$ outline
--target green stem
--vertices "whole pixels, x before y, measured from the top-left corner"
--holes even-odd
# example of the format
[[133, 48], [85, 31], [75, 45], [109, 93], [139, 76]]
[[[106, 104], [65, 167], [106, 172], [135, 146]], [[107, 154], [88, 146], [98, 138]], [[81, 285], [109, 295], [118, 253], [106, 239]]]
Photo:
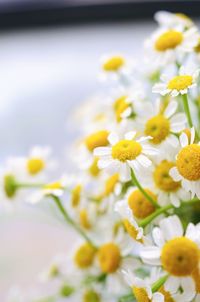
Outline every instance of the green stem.
[[190, 109], [189, 107], [187, 94], [183, 94], [185, 95], [182, 95], [183, 104], [185, 113], [187, 117], [189, 127], [192, 128], [193, 126], [193, 124], [191, 116]]
[[162, 277], [155, 282], [152, 286], [152, 291], [153, 293], [159, 290], [166, 281], [168, 279], [168, 275], [166, 275]]
[[159, 208], [159, 206], [157, 202], [146, 192], [137, 179], [135, 174], [132, 168], [131, 171], [131, 175], [132, 181], [135, 186], [137, 186], [137, 187], [144, 196], [152, 203], [154, 207]]
[[44, 186], [44, 184], [38, 183], [16, 183], [17, 188], [39, 188]]
[[134, 296], [131, 292], [130, 294], [125, 295], [119, 298], [118, 302], [135, 302], [136, 300], [135, 301]]
[[[146, 226], [153, 220], [158, 216], [163, 213], [164, 213], [170, 209], [175, 208], [172, 204], [170, 204], [168, 205], [163, 207], [159, 209], [158, 209], [150, 215], [141, 221], [139, 224], [140, 227], [144, 227]], [[186, 205], [195, 203], [200, 201], [200, 200], [196, 198], [194, 199], [193, 199], [189, 201], [182, 201], [181, 207], [185, 206]]]
[[68, 214], [62, 204], [59, 198], [59, 197], [56, 196], [52, 194], [50, 194], [49, 197], [51, 197], [53, 199], [57, 206], [60, 211], [67, 222], [68, 223], [85, 239], [88, 243], [95, 247], [91, 240], [89, 238], [84, 232], [72, 219]]

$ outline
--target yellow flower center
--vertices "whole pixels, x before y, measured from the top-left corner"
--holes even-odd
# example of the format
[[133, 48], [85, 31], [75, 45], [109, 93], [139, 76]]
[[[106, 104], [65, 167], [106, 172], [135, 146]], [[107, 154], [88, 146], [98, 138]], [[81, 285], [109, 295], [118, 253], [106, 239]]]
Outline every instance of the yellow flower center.
[[86, 229], [90, 229], [91, 228], [91, 224], [89, 220], [88, 214], [86, 210], [87, 209], [82, 209], [79, 214], [80, 221], [80, 225], [84, 228]]
[[117, 173], [115, 174], [114, 174], [107, 179], [105, 183], [105, 189], [104, 194], [105, 196], [109, 196], [110, 194], [114, 192], [115, 188], [116, 185], [119, 180], [119, 174]]
[[124, 219], [123, 222], [125, 229], [130, 236], [135, 240], [141, 243], [143, 243], [143, 240], [141, 239], [137, 239], [138, 234], [138, 230], [126, 219]]
[[29, 173], [33, 175], [34, 175], [40, 172], [45, 168], [45, 164], [43, 160], [39, 158], [30, 158], [27, 162], [27, 168]]
[[71, 194], [71, 201], [72, 207], [77, 207], [79, 205], [81, 197], [82, 186], [80, 184], [76, 186], [75, 186], [72, 191]]
[[133, 287], [132, 290], [137, 302], [150, 302], [151, 300], [149, 298], [145, 288]]
[[94, 159], [92, 163], [89, 168], [89, 174], [90, 172], [91, 176], [96, 177], [99, 175], [100, 171], [100, 169], [98, 167], [98, 162], [99, 158], [98, 157], [94, 157]]
[[17, 184], [16, 180], [14, 176], [10, 174], [8, 174], [4, 176], [4, 182], [3, 184], [5, 193], [8, 198], [13, 198], [15, 196], [17, 189]]
[[112, 147], [112, 155], [113, 159], [116, 159], [122, 162], [124, 162], [128, 160], [133, 160], [142, 152], [142, 148], [141, 144], [135, 141], [127, 140], [121, 140]]
[[129, 107], [129, 103], [125, 100], [127, 100], [127, 96], [121, 96], [121, 97], [117, 99], [114, 103], [114, 109], [116, 117], [117, 122], [120, 122], [122, 120], [121, 116], [124, 111]]
[[44, 189], [51, 190], [55, 190], [53, 189], [58, 190], [61, 189], [59, 190], [63, 189], [63, 187], [61, 183], [62, 182], [57, 181], [57, 182], [50, 183], [44, 186]]
[[159, 291], [164, 297], [164, 301], [167, 302], [175, 302], [175, 301], [172, 297], [170, 293], [171, 292], [169, 292], [164, 289], [164, 287], [161, 287]]
[[85, 269], [91, 266], [92, 265], [96, 254], [96, 250], [93, 246], [88, 243], [86, 243], [79, 247], [79, 248], [76, 252], [74, 258], [75, 263], [79, 268], [84, 269]]
[[98, 294], [94, 291], [93, 290], [89, 290], [85, 292], [83, 298], [83, 302], [100, 302], [100, 298], [99, 294]]
[[153, 174], [153, 178], [156, 185], [160, 190], [167, 192], [172, 192], [177, 191], [180, 187], [180, 182], [175, 182], [169, 174], [170, 169], [174, 167], [175, 165], [174, 163], [166, 160], [163, 160], [155, 169]]
[[170, 133], [170, 124], [167, 118], [166, 119], [163, 115], [159, 114], [160, 115], [155, 116], [148, 120], [145, 126], [145, 133], [147, 136], [151, 136], [152, 138], [151, 142], [155, 144], [158, 144], [165, 140], [166, 138]]
[[179, 45], [182, 43], [183, 39], [183, 35], [182, 33], [175, 30], [169, 30], [159, 36], [155, 42], [155, 49], [162, 52], [167, 50], [174, 49]]
[[161, 262], [164, 269], [173, 276], [182, 277], [191, 275], [194, 270], [198, 267], [199, 261], [199, 251], [198, 246], [194, 242], [189, 239], [185, 237], [179, 237], [169, 241], [163, 246], [161, 254]]
[[199, 37], [198, 42], [194, 49], [196, 53], [198, 53], [199, 55], [200, 51], [200, 39]]
[[183, 148], [178, 154], [176, 162], [177, 168], [179, 172], [182, 176], [188, 180], [192, 181], [196, 181], [200, 179], [200, 145], [194, 144], [190, 145], [189, 145]]
[[98, 259], [101, 270], [105, 273], [112, 273], [116, 272], [120, 265], [121, 261], [121, 256], [120, 251], [117, 245], [113, 243], [107, 243], [100, 247], [100, 248], [98, 252]]
[[176, 76], [169, 81], [167, 85], [167, 88], [172, 90], [176, 90], [180, 91], [186, 89], [190, 86], [192, 85], [193, 81], [193, 79], [191, 75], [180, 75]]
[[[130, 194], [128, 198], [128, 202], [129, 206], [132, 211], [134, 216], [139, 219], [145, 218], [155, 211], [155, 208], [149, 200], [145, 198], [143, 194], [138, 190], [135, 190]], [[144, 190], [155, 200], [156, 200], [156, 196], [150, 190], [146, 189]]]
[[109, 132], [105, 130], [101, 130], [101, 131], [96, 132], [92, 134], [87, 137], [86, 136], [85, 142], [86, 146], [91, 153], [95, 148], [105, 146], [107, 146], [109, 142], [108, 143], [108, 138]]
[[103, 64], [103, 69], [108, 72], [115, 72], [119, 70], [125, 63], [125, 61], [123, 57], [119, 56], [114, 56], [110, 58]]

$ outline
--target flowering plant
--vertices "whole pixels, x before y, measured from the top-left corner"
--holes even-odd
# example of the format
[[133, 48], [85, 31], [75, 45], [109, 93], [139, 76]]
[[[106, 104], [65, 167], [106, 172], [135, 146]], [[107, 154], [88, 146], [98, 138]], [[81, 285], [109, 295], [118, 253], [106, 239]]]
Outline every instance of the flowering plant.
[[22, 294], [12, 301], [51, 302], [55, 301], [98, 302], [129, 302], [133, 301], [144, 302], [179, 302], [200, 301], [200, 140], [200, 81], [199, 77], [200, 51], [200, 35], [197, 28], [191, 19], [182, 14], [174, 14], [167, 12], [158, 12], [155, 17], [159, 24], [159, 28], [145, 43], [144, 61], [138, 65], [118, 54], [103, 59], [102, 68], [102, 78], [111, 83], [112, 90], [81, 108], [81, 112], [78, 116], [82, 127], [82, 137], [72, 148], [72, 158], [75, 159], [76, 169], [74, 174], [65, 174], [53, 181], [48, 170], [55, 168], [55, 162], [52, 158], [48, 148], [35, 147], [28, 156], [8, 158], [1, 172], [1, 204], [8, 208], [23, 200], [33, 203], [42, 202], [53, 203], [58, 212], [56, 216], [74, 229], [81, 238], [71, 256], [67, 255], [57, 257], [43, 276], [50, 288], [46, 294], [29, 296]]

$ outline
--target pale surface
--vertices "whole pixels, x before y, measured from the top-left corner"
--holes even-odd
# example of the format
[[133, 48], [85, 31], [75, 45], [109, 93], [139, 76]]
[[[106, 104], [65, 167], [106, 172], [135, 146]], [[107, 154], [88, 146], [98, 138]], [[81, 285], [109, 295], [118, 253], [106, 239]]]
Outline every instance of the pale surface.
[[[101, 88], [95, 77], [98, 72], [99, 57], [103, 54], [119, 52], [133, 56], [140, 52], [144, 38], [148, 36], [154, 27], [154, 23], [125, 23], [121, 24], [65, 27], [54, 29], [6, 33], [0, 36], [0, 144], [0, 163], [6, 155], [24, 154], [33, 144], [49, 144], [53, 146], [57, 155], [63, 154], [61, 150], [75, 136], [71, 126], [66, 127], [66, 120], [70, 118], [71, 114], [76, 106], [80, 106], [81, 102]], [[69, 252], [69, 241], [71, 246], [72, 233], [59, 224], [54, 227], [52, 219], [47, 219], [46, 215], [30, 208], [25, 207], [19, 209], [16, 213], [8, 217], [0, 218], [0, 301], [4, 301], [4, 296], [9, 287], [15, 284], [28, 287], [38, 274], [49, 262], [52, 257], [58, 252]]]

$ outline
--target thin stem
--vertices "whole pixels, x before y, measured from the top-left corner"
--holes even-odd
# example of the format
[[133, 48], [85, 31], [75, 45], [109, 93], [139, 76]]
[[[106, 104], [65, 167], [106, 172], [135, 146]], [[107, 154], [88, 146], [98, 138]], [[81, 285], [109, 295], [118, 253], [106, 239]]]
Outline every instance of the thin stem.
[[[175, 208], [172, 204], [170, 204], [168, 205], [163, 207], [159, 209], [158, 209], [150, 215], [141, 221], [139, 224], [140, 227], [144, 227], [146, 226], [153, 220], [158, 216], [163, 213], [164, 213], [170, 209]], [[194, 198], [194, 199], [187, 201], [182, 201], [181, 207], [183, 207], [187, 205], [189, 205], [200, 201], [198, 198]]]
[[88, 243], [95, 247], [91, 240], [89, 238], [84, 232], [72, 219], [68, 214], [64, 207], [63, 206], [59, 198], [59, 197], [56, 196], [52, 194], [50, 194], [49, 197], [51, 197], [55, 202], [58, 208], [67, 222], [69, 224], [85, 239]]
[[153, 205], [154, 206], [157, 208], [159, 208], [159, 206], [157, 202], [146, 192], [137, 179], [135, 174], [132, 168], [131, 171], [131, 175], [132, 181], [135, 186], [137, 186], [140, 191]]
[[187, 117], [189, 127], [192, 128], [193, 126], [193, 124], [191, 116], [190, 109], [189, 107], [187, 94], [183, 94], [185, 95], [182, 95], [183, 104], [185, 113]]
[[168, 275], [166, 275], [162, 277], [155, 282], [152, 286], [152, 291], [153, 293], [159, 290], [166, 281], [168, 277]]
[[44, 186], [44, 184], [40, 183], [16, 183], [17, 188], [39, 188]]
[[119, 298], [118, 302], [133, 302], [137, 300], [134, 299], [134, 295], [131, 293], [126, 295], [125, 295]]

